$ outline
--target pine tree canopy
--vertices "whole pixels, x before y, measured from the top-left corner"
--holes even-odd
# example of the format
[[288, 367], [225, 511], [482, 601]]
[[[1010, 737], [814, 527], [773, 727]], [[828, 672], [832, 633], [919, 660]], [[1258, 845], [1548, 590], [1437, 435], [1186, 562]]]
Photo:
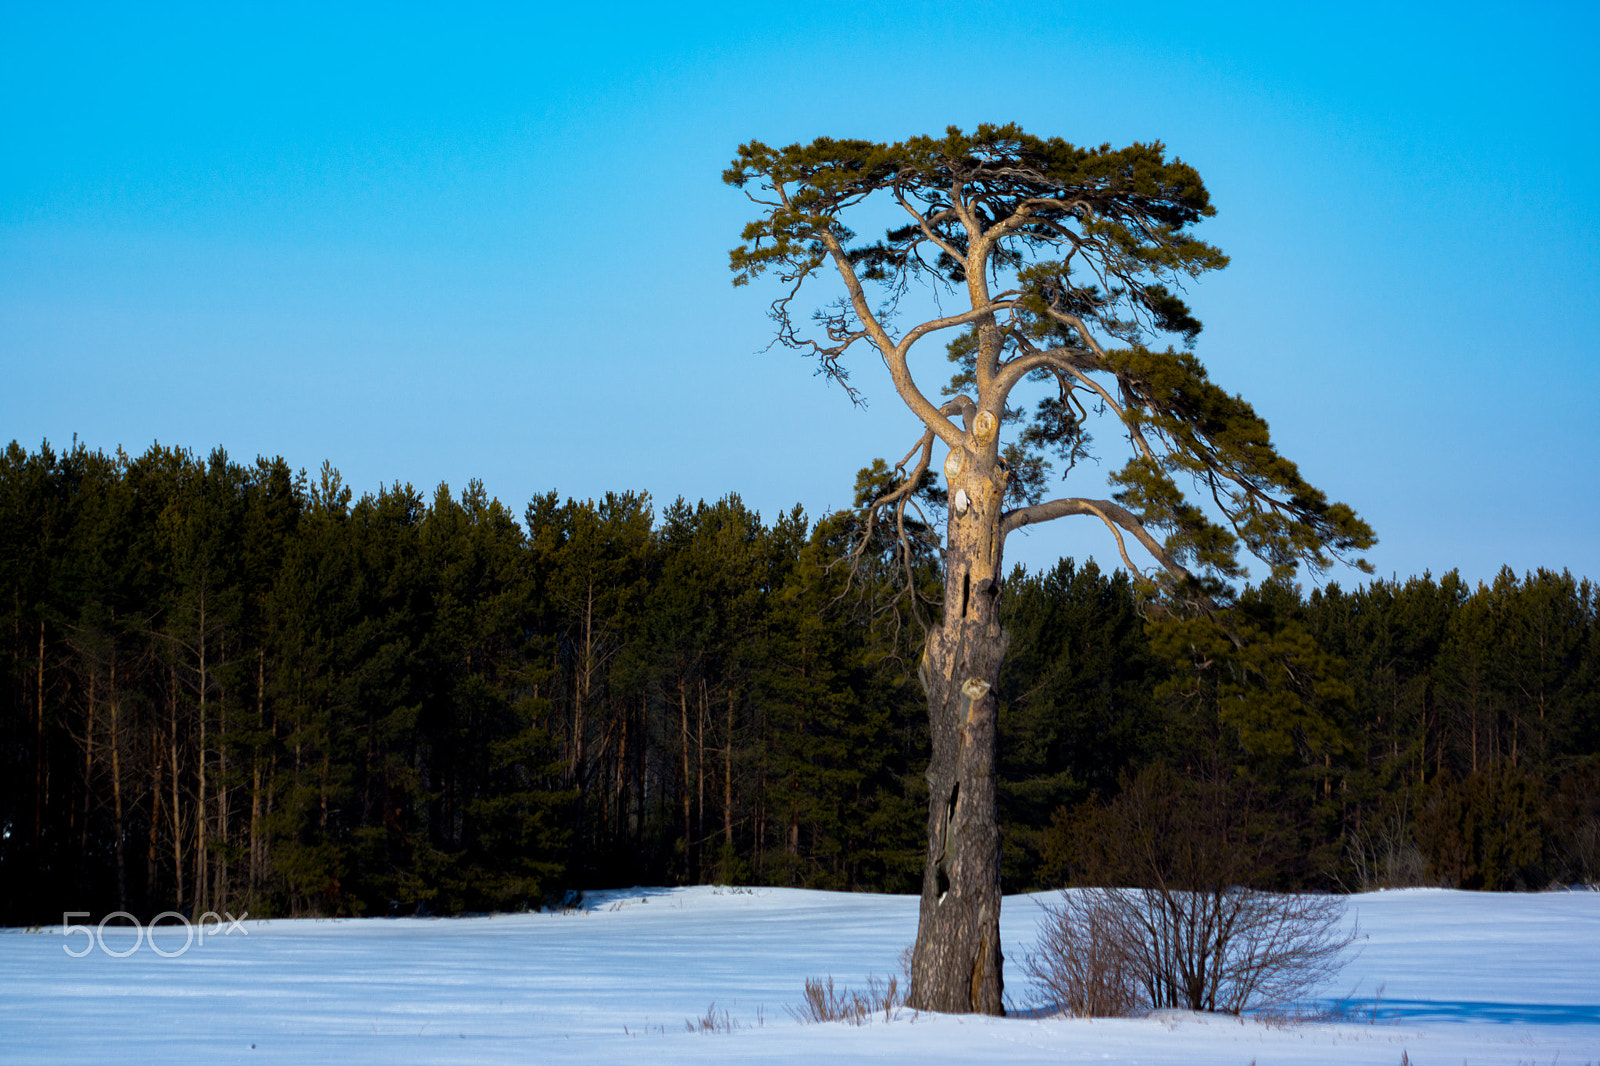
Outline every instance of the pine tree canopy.
[[[1187, 282], [1227, 265], [1227, 256], [1192, 232], [1215, 209], [1197, 172], [1156, 143], [1088, 148], [1027, 134], [1013, 123], [889, 144], [824, 138], [776, 149], [755, 141], [742, 145], [723, 179], [744, 191], [759, 211], [729, 256], [736, 286], [770, 274], [782, 285], [770, 308], [779, 342], [807, 353], [857, 400], [845, 356], [860, 342], [878, 350], [901, 397], [927, 431], [897, 468], [897, 486], [875, 502], [902, 518], [924, 484], [935, 436], [949, 447], [956, 463], [979, 456], [1007, 426], [995, 463], [1007, 509], [997, 517], [999, 534], [1066, 515], [1089, 514], [1106, 524], [1133, 572], [1126, 537], [1136, 539], [1159, 564], [1146, 578], [1170, 592], [1214, 594], [1242, 573], [1240, 547], [1268, 563], [1273, 579], [1289, 579], [1302, 564], [1320, 572], [1340, 560], [1369, 569], [1356, 554], [1376, 543], [1372, 530], [1348, 505], [1327, 500], [1273, 445], [1266, 423], [1245, 400], [1212, 382], [1193, 350], [1202, 325], [1182, 295]], [[1127, 443], [1126, 461], [1110, 475], [1111, 499], [1053, 495], [1051, 470], [1069, 477], [1082, 459], [1096, 457], [1090, 427], [1108, 418]], [[914, 348], [937, 333], [957, 371], [937, 402], [912, 375]], [[934, 289], [943, 310], [938, 316], [901, 328], [908, 295], [916, 286]], [[844, 297], [802, 306], [800, 295], [834, 272], [843, 283]], [[883, 218], [885, 209], [904, 221], [874, 239], [859, 237], [851, 225]], [[1030, 395], [1012, 395], [1026, 381]]]

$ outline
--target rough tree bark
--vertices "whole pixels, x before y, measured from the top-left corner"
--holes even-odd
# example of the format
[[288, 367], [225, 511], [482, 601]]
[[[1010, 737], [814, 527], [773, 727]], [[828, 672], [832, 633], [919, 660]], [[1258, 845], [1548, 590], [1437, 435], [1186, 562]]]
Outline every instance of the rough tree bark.
[[964, 492], [966, 505], [961, 514], [952, 505], [946, 551], [946, 600], [943, 621], [930, 629], [918, 674], [928, 699], [933, 754], [927, 774], [929, 787], [928, 844], [916, 942], [910, 977], [919, 1008], [947, 1012], [1002, 1013], [1003, 975], [998, 922], [1001, 902], [1000, 855], [997, 803], [997, 683], [1008, 642], [998, 614], [1003, 544], [997, 519], [1004, 502], [1005, 481], [993, 439], [974, 439], [946, 464], [953, 495]]

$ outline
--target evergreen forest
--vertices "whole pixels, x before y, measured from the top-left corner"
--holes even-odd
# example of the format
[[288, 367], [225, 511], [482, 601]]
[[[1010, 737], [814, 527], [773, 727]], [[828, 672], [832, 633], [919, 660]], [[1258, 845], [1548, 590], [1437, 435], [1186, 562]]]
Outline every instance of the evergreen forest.
[[[588, 501], [537, 495], [519, 516], [475, 483], [426, 495], [400, 483], [357, 497], [330, 465], [311, 477], [278, 459], [245, 463], [156, 446], [141, 455], [12, 445], [0, 456], [0, 923], [56, 923], [64, 911], [271, 915], [448, 914], [559, 905], [575, 888], [704, 882], [917, 892], [926, 844], [927, 707], [915, 675], [921, 633], [874, 593], [891, 560], [847, 565], [861, 527], [849, 511], [811, 519], [798, 508], [765, 520], [738, 499], [664, 505], [627, 491]], [[1424, 883], [1494, 891], [1600, 881], [1600, 644], [1595, 587], [1564, 572], [1502, 573], [1475, 587], [1454, 573], [1313, 589], [1270, 583], [1245, 589], [1219, 619], [1162, 612], [1126, 574], [1064, 560], [1047, 572], [1012, 571], [1003, 602], [1011, 649], [999, 684], [1004, 888], [1011, 893], [1103, 877], [1106, 833], [1139, 833], [1153, 811], [1218, 809], [1225, 817], [1171, 824], [1251, 857], [1245, 876], [1265, 887], [1351, 890]], [[937, 567], [928, 559], [924, 593], [937, 601]], [[865, 498], [884, 471], [866, 470], [857, 488]]]

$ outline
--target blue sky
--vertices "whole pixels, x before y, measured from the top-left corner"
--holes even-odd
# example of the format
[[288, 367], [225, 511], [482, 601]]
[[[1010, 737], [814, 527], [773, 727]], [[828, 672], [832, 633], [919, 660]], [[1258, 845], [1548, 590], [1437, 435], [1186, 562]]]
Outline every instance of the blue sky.
[[[838, 4], [663, 7], [474, 7], [467, 13], [403, 6], [51, 7], [11, 3], [0, 36], [0, 439], [142, 450], [152, 442], [338, 467], [359, 492], [392, 481], [460, 486], [474, 476], [517, 511], [539, 490], [583, 497], [628, 488], [693, 499], [737, 492], [769, 517], [799, 501], [813, 514], [848, 503], [854, 471], [875, 456], [902, 455], [916, 434], [874, 360], [856, 369], [871, 406], [861, 412], [793, 353], [768, 351], [762, 293], [731, 288], [725, 258], [748, 211], [718, 175], [743, 139], [782, 143], [825, 135], [889, 139], [997, 120], [1086, 144], [1159, 139], [1203, 174], [1219, 212], [1200, 231], [1234, 260], [1190, 292], [1206, 328], [1197, 349], [1217, 381], [1251, 399], [1311, 481], [1367, 516], [1382, 540], [1371, 556], [1382, 575], [1550, 567], [1600, 578], [1600, 152], [1600, 19], [1592, 5], [1370, 5]], [[1063, 554], [1116, 558], [1099, 530], [1067, 520], [1011, 540], [1008, 557], [1038, 567]]]

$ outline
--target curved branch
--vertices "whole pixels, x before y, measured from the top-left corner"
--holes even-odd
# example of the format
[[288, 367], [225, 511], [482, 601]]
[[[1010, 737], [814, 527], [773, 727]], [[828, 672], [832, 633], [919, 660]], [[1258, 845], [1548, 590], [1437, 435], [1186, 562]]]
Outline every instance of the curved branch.
[[953, 259], [959, 261], [964, 258], [960, 251], [939, 236], [932, 228], [932, 222], [940, 220], [944, 217], [954, 213], [948, 210], [940, 212], [930, 219], [914, 208], [907, 202], [898, 184], [893, 190], [893, 194], [902, 207], [916, 220], [919, 227], [926, 237]]
[[836, 235], [824, 225], [820, 230], [819, 237], [833, 259], [848, 293], [851, 304], [869, 335], [886, 355], [894, 351], [895, 346], [887, 331], [872, 312], [859, 278], [850, 262], [846, 251]]
[[906, 355], [913, 344], [929, 333], [970, 323], [991, 315], [998, 311], [1011, 310], [1020, 306], [1017, 302], [1001, 299], [962, 313], [928, 321], [918, 325], [908, 332], [899, 344], [898, 349], [902, 357]]
[[991, 389], [999, 400], [1003, 401], [1014, 387], [1031, 372], [1044, 369], [1060, 369], [1066, 371], [1076, 371], [1080, 361], [1096, 361], [1096, 357], [1089, 356], [1087, 360], [1075, 360], [1070, 357], [1071, 349], [1056, 348], [1043, 351], [1031, 350], [1002, 364], [999, 374], [991, 380]]
[[1098, 342], [1080, 316], [1066, 312], [1061, 311], [1054, 307], [1047, 306], [1046, 310], [1049, 315], [1060, 323], [1071, 326], [1079, 335], [1086, 346], [1102, 359], [1106, 356], [1105, 350]]
[[1077, 498], [1063, 498], [1005, 512], [1001, 520], [1001, 537], [1023, 527], [1072, 515], [1093, 515], [1105, 523], [1115, 536], [1125, 564], [1136, 573], [1143, 572], [1129, 560], [1119, 527], [1131, 534], [1170, 575], [1181, 580], [1194, 576], [1170, 555], [1159, 541], [1147, 531], [1135, 515], [1112, 501]]
[[[1093, 365], [1100, 362], [1105, 353], [1096, 343], [1094, 357], [1072, 358], [1067, 356], [1069, 349], [1034, 350], [1024, 342], [1031, 351], [1004, 364], [1000, 374], [994, 381], [993, 386], [1002, 402], [1019, 382], [1030, 372], [1041, 369], [1055, 369], [1069, 374], [1087, 388], [1099, 395], [1101, 399], [1113, 412], [1128, 432], [1130, 439], [1146, 457], [1154, 461], [1155, 457], [1139, 426], [1128, 418], [1124, 405], [1118, 403], [1105, 388], [1088, 376], [1084, 371], [1105, 367]], [[1077, 321], [1079, 332], [1088, 337], [1088, 331], [1077, 316], [1063, 316]]]
[[1039, 225], [1055, 230], [1076, 246], [1081, 246], [1085, 238], [1068, 229], [1055, 219], [1039, 213], [1038, 208], [1052, 208], [1071, 218], [1075, 209], [1083, 210], [1087, 218], [1089, 210], [1088, 204], [1081, 200], [1069, 202], [1046, 198], [1029, 198], [1020, 202], [1009, 216], [989, 227], [984, 236], [991, 246], [1025, 225]]
[[878, 347], [888, 366], [897, 392], [915, 415], [933, 432], [952, 447], [959, 447], [963, 434], [938, 410], [916, 386], [910, 373], [905, 353], [910, 337], [897, 346], [883, 326], [872, 313], [859, 278], [849, 260], [845, 250], [835, 234], [825, 227], [819, 235], [834, 261], [848, 292], [851, 303], [866, 330]]

